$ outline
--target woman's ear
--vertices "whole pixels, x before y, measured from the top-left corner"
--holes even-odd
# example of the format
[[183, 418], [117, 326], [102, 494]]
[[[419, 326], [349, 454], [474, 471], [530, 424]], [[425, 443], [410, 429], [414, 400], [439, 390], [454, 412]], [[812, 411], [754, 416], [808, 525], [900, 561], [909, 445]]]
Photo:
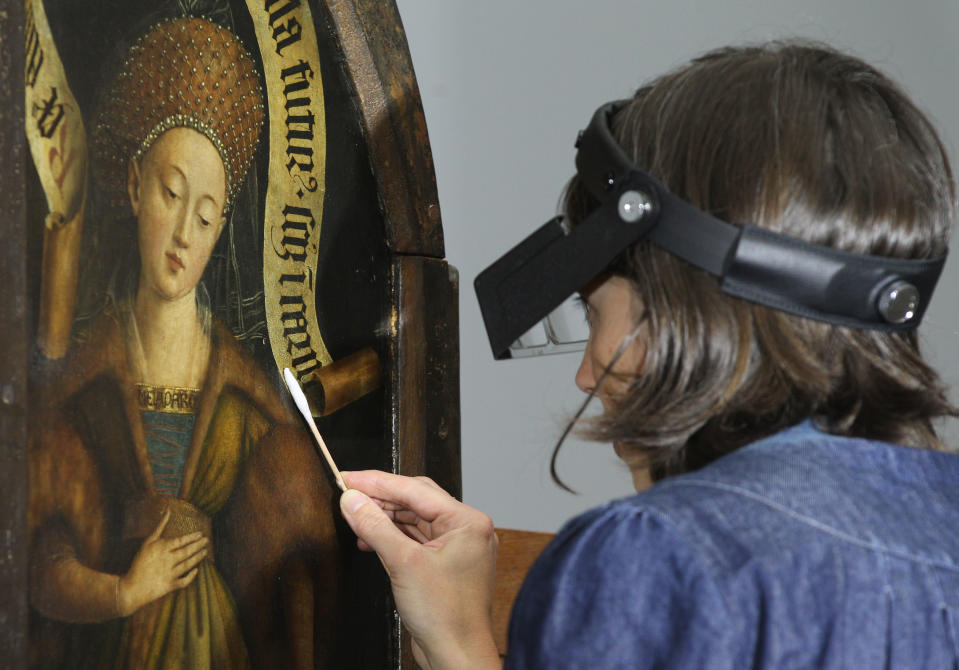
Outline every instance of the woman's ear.
[[127, 188], [134, 216], [138, 216], [141, 181], [140, 170], [138, 162], [133, 158], [131, 158], [128, 165], [128, 181]]
[[220, 217], [220, 219], [216, 225], [217, 225], [216, 239], [218, 240], [220, 235], [225, 227], [227, 220], [226, 215]]

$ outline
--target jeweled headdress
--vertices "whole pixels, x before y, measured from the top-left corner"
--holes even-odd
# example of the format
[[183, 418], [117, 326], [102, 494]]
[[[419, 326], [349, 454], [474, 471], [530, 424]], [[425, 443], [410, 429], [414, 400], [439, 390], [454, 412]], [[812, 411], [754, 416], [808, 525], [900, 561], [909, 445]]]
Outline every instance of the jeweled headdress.
[[100, 108], [94, 139], [97, 166], [113, 207], [122, 207], [126, 202], [127, 165], [131, 158], [140, 159], [163, 132], [176, 127], [189, 127], [205, 135], [219, 152], [226, 174], [226, 207], [231, 204], [244, 179], [256, 149], [264, 116], [263, 96], [255, 67], [250, 55], [230, 31], [204, 18], [186, 17], [166, 20], [156, 24], [132, 46]]

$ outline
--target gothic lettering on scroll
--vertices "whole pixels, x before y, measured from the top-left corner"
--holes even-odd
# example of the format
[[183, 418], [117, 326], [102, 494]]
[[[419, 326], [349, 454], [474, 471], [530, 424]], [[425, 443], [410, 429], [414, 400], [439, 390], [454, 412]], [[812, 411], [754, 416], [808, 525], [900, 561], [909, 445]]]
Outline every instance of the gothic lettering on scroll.
[[[311, 233], [316, 224], [310, 209], [287, 204], [282, 210], [283, 222], [280, 227], [282, 235], [278, 249], [274, 244], [274, 250], [277, 256], [287, 262], [287, 267], [290, 271], [281, 273], [278, 280], [280, 288], [279, 298], [280, 320], [282, 327], [282, 337], [286, 345], [286, 351], [291, 357], [291, 364], [300, 379], [320, 366], [308, 329], [310, 324], [308, 313], [310, 305], [304, 298], [304, 283], [311, 291], [313, 287], [313, 271], [305, 265]], [[310, 290], [306, 295], [313, 295]]]
[[[286, 166], [292, 176], [295, 176], [295, 171], [309, 173], [313, 172], [315, 165], [313, 159], [314, 126], [316, 119], [310, 107], [312, 98], [302, 92], [308, 92], [314, 73], [308, 62], [301, 59], [297, 64], [280, 70], [284, 83], [287, 135], [287, 146], [286, 150], [289, 160]], [[305, 185], [310, 192], [315, 191], [318, 185], [316, 179], [310, 174]]]
[[26, 7], [25, 38], [25, 85], [29, 88], [33, 88], [43, 64], [44, 59], [44, 55], [34, 18], [32, 3], [27, 3]]
[[280, 258], [298, 263], [303, 263], [307, 257], [306, 249], [310, 239], [310, 232], [315, 226], [315, 221], [309, 209], [294, 206], [286, 205], [282, 211], [284, 218], [281, 229], [283, 235], [280, 244], [283, 251], [277, 250], [277, 254]]
[[305, 389], [316, 383], [316, 370], [332, 361], [324, 342], [316, 310], [316, 279], [325, 191], [326, 143], [325, 109], [318, 47], [309, 2], [305, 0], [248, 0], [250, 7], [256, 6], [253, 16], [264, 67], [270, 113], [269, 186], [265, 203], [266, 220], [264, 230], [264, 294], [271, 348], [278, 368], [290, 367]]
[[51, 92], [48, 98], [42, 99], [40, 103], [34, 103], [31, 112], [37, 123], [37, 128], [41, 136], [48, 139], [52, 137], [64, 116], [64, 105], [58, 101], [57, 87], [51, 87]]
[[289, 18], [284, 23], [280, 21], [290, 12], [300, 6], [300, 0], [265, 0], [264, 8], [269, 14], [269, 24], [273, 31], [272, 37], [276, 45], [276, 53], [282, 56], [283, 49], [300, 40], [301, 36], [301, 27], [296, 18]]

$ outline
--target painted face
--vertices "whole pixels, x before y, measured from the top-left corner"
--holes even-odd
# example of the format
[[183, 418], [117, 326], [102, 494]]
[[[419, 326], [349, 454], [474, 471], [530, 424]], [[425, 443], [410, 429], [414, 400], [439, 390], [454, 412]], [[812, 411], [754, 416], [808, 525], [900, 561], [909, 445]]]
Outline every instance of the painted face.
[[224, 224], [223, 210], [225, 203], [225, 172], [219, 153], [208, 139], [194, 129], [179, 127], [167, 131], [156, 140], [139, 164], [130, 161], [128, 188], [132, 207], [138, 221], [138, 237], [141, 265], [139, 290], [153, 291], [159, 297], [166, 300], [177, 300], [192, 293], [200, 279]]

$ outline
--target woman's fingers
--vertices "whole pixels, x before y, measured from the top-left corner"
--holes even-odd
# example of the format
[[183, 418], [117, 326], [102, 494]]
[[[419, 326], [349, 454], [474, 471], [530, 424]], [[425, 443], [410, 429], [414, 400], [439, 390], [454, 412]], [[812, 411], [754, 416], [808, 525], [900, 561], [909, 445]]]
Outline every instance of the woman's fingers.
[[413, 478], [424, 484], [444, 493], [449, 494], [433, 480], [431, 478], [424, 476], [418, 476]]
[[390, 518], [399, 524], [415, 525], [423, 523], [428, 523], [413, 511], [405, 509], [401, 509], [399, 510], [384, 510]]
[[179, 568], [181, 563], [187, 561], [201, 552], [205, 550], [210, 541], [200, 533], [196, 533], [197, 537], [170, 550], [170, 555], [174, 562], [174, 565]]
[[194, 568], [188, 572], [184, 575], [174, 581], [174, 589], [180, 589], [190, 584], [196, 577], [198, 573], [198, 568]]
[[197, 575], [199, 564], [209, 556], [210, 540], [199, 531], [168, 539], [162, 538], [162, 534], [169, 521], [170, 513], [168, 508], [158, 525], [144, 541], [134, 557], [129, 569], [120, 579], [118, 586], [118, 598], [121, 613], [125, 616], [137, 611], [141, 607], [175, 590], [180, 589], [190, 584]]
[[382, 501], [384, 509], [396, 510], [401, 509], [408, 509], [430, 522], [449, 508], [449, 504], [456, 500], [428, 478], [422, 477], [412, 478], [379, 471], [362, 471], [342, 473], [349, 488], [360, 490], [369, 497]]
[[[408, 537], [422, 544], [427, 543], [447, 531], [460, 525], [466, 520], [461, 517], [471, 510], [451, 496], [430, 479], [425, 477], [407, 477], [378, 471], [342, 472], [349, 488], [362, 492]], [[360, 549], [367, 550], [368, 546], [361, 545]], [[361, 535], [360, 540], [366, 539]]]
[[380, 556], [387, 564], [405, 548], [412, 540], [399, 530], [387, 514], [364, 493], [358, 489], [348, 488], [340, 498], [341, 512], [357, 536]]
[[459, 502], [428, 479], [403, 477], [385, 473], [369, 471], [342, 473], [349, 488], [339, 499], [343, 516], [357, 535], [360, 548], [374, 550], [387, 570], [396, 606], [412, 636], [419, 661], [425, 667], [460, 667], [454, 660], [480, 655], [496, 658], [490, 623], [497, 540], [490, 517]]
[[180, 575], [191, 570], [203, 560], [205, 559], [208, 553], [207, 549], [205, 547], [178, 562], [175, 567], [176, 574]]
[[[424, 544], [433, 538], [428, 537], [414, 527], [408, 526], [401, 524], [397, 524], [397, 527], [408, 537], [421, 544]], [[373, 551], [372, 547], [365, 542], [362, 538], [357, 537], [357, 546], [362, 551], [368, 552]]]
[[169, 540], [169, 547], [174, 550], [179, 549], [188, 545], [204, 539], [203, 531], [196, 531]]
[[145, 542], [155, 542], [160, 538], [170, 518], [170, 510], [168, 506], [164, 511], [160, 521], [157, 526], [146, 539]]

